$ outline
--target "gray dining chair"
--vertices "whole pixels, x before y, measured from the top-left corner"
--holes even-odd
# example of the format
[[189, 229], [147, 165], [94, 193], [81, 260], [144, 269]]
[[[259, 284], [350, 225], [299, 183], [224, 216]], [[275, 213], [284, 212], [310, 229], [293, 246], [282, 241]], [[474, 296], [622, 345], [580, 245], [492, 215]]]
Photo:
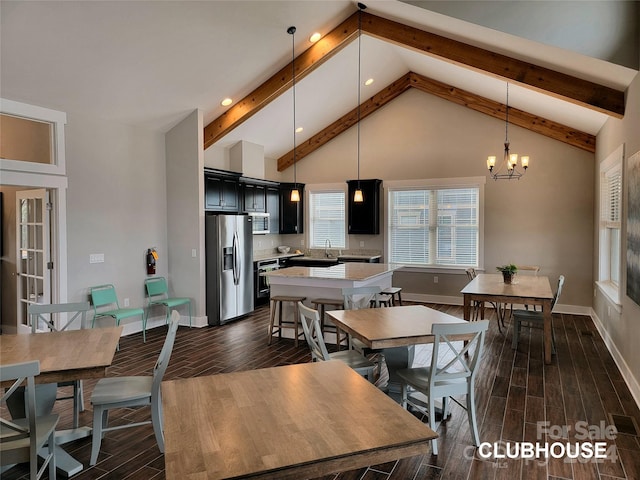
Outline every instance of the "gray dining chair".
[[[103, 378], [98, 381], [91, 396], [91, 402], [93, 406], [93, 429], [90, 465], [95, 465], [97, 461], [103, 436], [105, 432], [144, 425], [151, 423], [153, 428], [160, 452], [164, 454], [164, 438], [162, 420], [161, 382], [169, 362], [173, 347], [180, 318], [179, 312], [172, 310], [168, 331], [164, 344], [154, 367], [152, 376], [136, 376]], [[151, 420], [147, 421], [108, 427], [108, 413], [110, 409], [119, 408], [144, 407], [151, 406]]]
[[[44, 332], [47, 331], [53, 332], [66, 330], [75, 323], [81, 329], [86, 328], [86, 315], [90, 308], [89, 302], [78, 302], [76, 303], [52, 304], [31, 304], [28, 308], [28, 313], [31, 325], [32, 333]], [[56, 400], [62, 400], [73, 399], [74, 404], [73, 409], [73, 429], [79, 428], [79, 416], [80, 412], [84, 411], [84, 405], [83, 384], [81, 379], [57, 382], [58, 387], [65, 387], [69, 386], [73, 387], [73, 394], [69, 396], [64, 396], [56, 397]]]
[[[396, 373], [402, 379], [402, 406], [406, 409], [409, 404], [427, 414], [430, 428], [436, 431], [435, 414], [435, 399], [442, 398], [443, 418], [448, 417], [448, 400], [451, 399], [467, 411], [470, 428], [475, 446], [480, 445], [477, 423], [475, 396], [475, 379], [483, 348], [485, 335], [489, 324], [488, 319], [471, 322], [448, 324], [433, 324], [432, 331], [434, 338], [433, 349], [430, 366], [425, 366], [400, 370]], [[410, 395], [417, 391], [427, 397], [426, 413], [424, 404]], [[461, 405], [453, 396], [466, 395], [466, 405]], [[435, 438], [432, 442], [432, 451], [434, 455], [438, 454], [437, 442]], [[462, 341], [462, 335], [466, 341]]]
[[346, 350], [330, 353], [328, 351], [325, 344], [320, 323], [320, 319], [318, 311], [310, 308], [299, 302], [298, 307], [301, 322], [306, 340], [311, 351], [312, 361], [320, 361], [339, 360], [346, 364], [358, 373], [364, 376], [372, 383], [374, 382], [374, 376], [375, 364], [357, 351], [353, 350]]
[[[513, 326], [512, 349], [517, 349], [521, 329], [524, 322], [531, 327], [535, 325], [540, 326], [544, 325], [544, 316], [542, 311], [537, 311], [526, 309], [517, 309], [513, 311]], [[560, 275], [556, 292], [554, 295], [551, 305], [552, 312], [561, 294], [565, 280], [564, 276]], [[555, 337], [551, 329], [552, 336], [551, 351], [555, 354]]]
[[[56, 480], [55, 431], [59, 418], [57, 414], [37, 416], [37, 412], [35, 388], [35, 378], [40, 372], [39, 360], [24, 363], [4, 365], [0, 369], [0, 383], [13, 382], [5, 391], [1, 398], [2, 407], [0, 413], [8, 413], [10, 409], [6, 404], [10, 396], [16, 392], [26, 380], [26, 388], [24, 393], [26, 418], [14, 419], [0, 417], [0, 465], [5, 466], [29, 462], [29, 480], [36, 480], [41, 478], [48, 466], [49, 480]], [[38, 468], [38, 451], [43, 453], [43, 464]]]

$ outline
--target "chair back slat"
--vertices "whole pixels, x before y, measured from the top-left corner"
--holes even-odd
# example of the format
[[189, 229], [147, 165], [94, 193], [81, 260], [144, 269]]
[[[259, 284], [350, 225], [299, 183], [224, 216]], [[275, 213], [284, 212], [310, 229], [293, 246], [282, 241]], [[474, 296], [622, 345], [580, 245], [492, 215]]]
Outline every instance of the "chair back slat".
[[162, 349], [154, 366], [153, 373], [152, 395], [158, 395], [159, 393], [161, 383], [169, 362], [173, 348], [179, 324], [180, 316], [176, 310], [173, 310], [170, 318], [169, 328]]
[[[89, 302], [78, 302], [76, 303], [52, 304], [33, 304], [28, 306], [28, 312], [31, 323], [32, 333], [36, 333], [43, 323], [49, 331], [64, 331], [79, 318], [81, 330], [86, 327], [86, 314], [90, 307]], [[61, 314], [66, 314], [66, 323], [61, 326]], [[55, 321], [57, 315], [59, 322]]]
[[561, 294], [565, 279], [564, 275], [560, 275], [559, 279], [558, 280], [558, 285], [557, 290], [552, 301], [552, 310], [554, 309], [557, 302]]
[[[485, 335], [489, 325], [489, 320], [481, 320], [472, 322], [456, 324], [434, 324], [432, 330], [434, 337], [431, 371], [436, 373], [431, 375], [430, 382], [432, 387], [440, 383], [458, 379], [465, 379], [475, 376], [476, 368], [481, 357], [483, 348]], [[461, 336], [467, 337], [466, 341], [460, 340]]]
[[165, 277], [154, 277], [145, 280], [145, 286], [147, 294], [149, 298], [160, 296], [168, 296], [168, 286]]
[[342, 293], [344, 300], [345, 309], [350, 310], [369, 308], [372, 300], [376, 300], [377, 302], [378, 297], [382, 290], [381, 286], [367, 286], [363, 287], [342, 288]]
[[318, 311], [305, 306], [302, 302], [298, 302], [298, 306], [301, 322], [307, 343], [311, 351], [312, 359], [314, 361], [320, 361], [331, 360], [323, 338], [320, 323], [319, 315]]
[[11, 421], [7, 418], [2, 419], [2, 424], [14, 433], [10, 433], [5, 431], [0, 439], [0, 443], [9, 442], [29, 437], [31, 451], [36, 451], [36, 445], [37, 439], [35, 434], [36, 430], [35, 385], [34, 377], [40, 374], [40, 368], [39, 361], [32, 361], [23, 363], [3, 365], [0, 371], [0, 382], [6, 382], [13, 381], [13, 384], [2, 395], [3, 411], [8, 413], [9, 409], [6, 405], [7, 399], [26, 381], [26, 387], [24, 395], [25, 401], [25, 410], [28, 421], [24, 426], [20, 426]]
[[114, 304], [119, 308], [119, 306], [115, 288], [112, 284], [103, 285], [94, 287], [91, 287], [91, 294], [92, 302], [95, 308], [101, 307]]

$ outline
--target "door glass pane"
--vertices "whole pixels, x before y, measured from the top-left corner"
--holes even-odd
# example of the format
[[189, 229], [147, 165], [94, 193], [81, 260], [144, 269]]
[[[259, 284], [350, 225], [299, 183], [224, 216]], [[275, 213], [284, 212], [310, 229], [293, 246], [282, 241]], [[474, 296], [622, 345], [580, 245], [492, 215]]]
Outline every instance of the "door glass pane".
[[2, 113], [0, 117], [0, 158], [34, 163], [49, 164], [54, 164], [53, 144], [54, 132], [53, 124], [26, 118], [19, 117]]

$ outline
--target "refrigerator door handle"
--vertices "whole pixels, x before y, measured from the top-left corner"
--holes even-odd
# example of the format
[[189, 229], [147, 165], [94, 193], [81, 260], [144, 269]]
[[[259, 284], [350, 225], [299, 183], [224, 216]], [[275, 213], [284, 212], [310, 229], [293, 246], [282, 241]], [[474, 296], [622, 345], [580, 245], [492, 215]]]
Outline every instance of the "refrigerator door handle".
[[240, 268], [240, 262], [238, 246], [239, 240], [236, 232], [233, 237], [233, 270], [234, 284], [237, 285], [239, 284]]

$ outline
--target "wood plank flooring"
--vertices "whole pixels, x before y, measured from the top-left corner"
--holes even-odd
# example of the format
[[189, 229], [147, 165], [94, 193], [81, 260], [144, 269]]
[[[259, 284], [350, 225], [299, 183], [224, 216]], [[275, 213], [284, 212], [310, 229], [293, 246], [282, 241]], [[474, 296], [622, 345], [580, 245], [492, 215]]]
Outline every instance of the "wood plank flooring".
[[[511, 349], [510, 327], [504, 336], [499, 333], [493, 311], [487, 310], [492, 320], [477, 381], [477, 399], [480, 434], [482, 442], [563, 442], [580, 440], [581, 427], [611, 425], [609, 414], [619, 415], [640, 425], [640, 413], [627, 387], [590, 318], [585, 316], [554, 314], [554, 327], [557, 352], [550, 366], [543, 363], [541, 330], [524, 329], [517, 351]], [[598, 462], [566, 462], [561, 459], [552, 459], [547, 462], [516, 460], [483, 460], [471, 443], [466, 413], [454, 403], [451, 418], [438, 426], [440, 455], [421, 456], [324, 477], [323, 480], [394, 480], [456, 478], [465, 479], [640, 479], [640, 446], [637, 435], [619, 432], [614, 440], [607, 440], [615, 457]], [[292, 340], [274, 341], [270, 347], [266, 343], [268, 309], [262, 306], [246, 319], [223, 326], [198, 329], [180, 328], [165, 379], [205, 375], [307, 362], [310, 358], [306, 344], [294, 347]], [[85, 470], [72, 478], [79, 480], [94, 479], [164, 479], [164, 458], [157, 448], [151, 425], [107, 433], [103, 441], [97, 466], [88, 468], [91, 445], [90, 439], [78, 440], [65, 446], [66, 450], [85, 465]], [[150, 374], [164, 339], [165, 328], [157, 328], [147, 333], [147, 342], [143, 345], [141, 334], [123, 338], [110, 371], [109, 376]], [[149, 419], [149, 410], [122, 409], [113, 411], [109, 423], [120, 424]], [[81, 424], [91, 425], [92, 415], [89, 397], [95, 382], [85, 381], [86, 411], [81, 414]], [[69, 427], [71, 420], [71, 401], [57, 402], [56, 409], [62, 415], [60, 427]], [[562, 439], [549, 435], [538, 439], [539, 422], [549, 422], [551, 434], [558, 434], [561, 426], [569, 429]], [[19, 466], [1, 475], [4, 480], [26, 479], [26, 468]], [[461, 318], [462, 307], [427, 305]], [[384, 418], [379, 423], [384, 429]]]

